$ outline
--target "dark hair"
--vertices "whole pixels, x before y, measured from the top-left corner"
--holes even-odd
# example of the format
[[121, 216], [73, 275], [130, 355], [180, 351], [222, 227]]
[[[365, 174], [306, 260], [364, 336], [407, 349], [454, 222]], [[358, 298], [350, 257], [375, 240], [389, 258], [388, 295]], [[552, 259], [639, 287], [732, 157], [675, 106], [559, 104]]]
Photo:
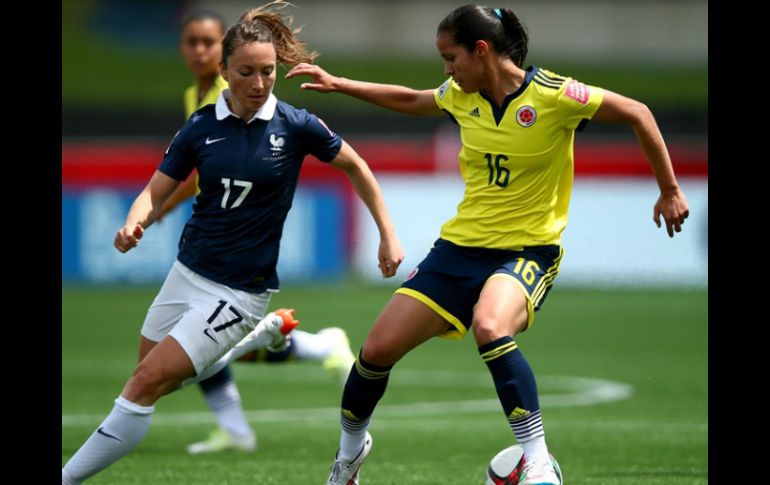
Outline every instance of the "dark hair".
[[466, 5], [456, 9], [447, 15], [439, 24], [437, 34], [445, 32], [451, 35], [455, 43], [463, 46], [470, 52], [475, 51], [477, 39], [488, 41], [497, 53], [508, 56], [517, 66], [522, 68], [528, 51], [528, 36], [524, 26], [510, 9], [504, 8], [493, 8], [475, 5]]
[[224, 17], [217, 12], [206, 8], [197, 8], [186, 13], [181, 19], [179, 23], [180, 31], [183, 31], [188, 24], [195, 21], [212, 20], [219, 24], [220, 30], [224, 33], [227, 27]]
[[279, 13], [271, 10], [281, 9], [292, 4], [281, 1], [274, 1], [261, 7], [246, 11], [240, 18], [237, 24], [230, 27], [226, 32], [222, 42], [223, 47], [222, 60], [226, 67], [228, 58], [238, 46], [251, 42], [272, 43], [275, 48], [278, 62], [292, 66], [302, 62], [311, 62], [319, 55], [316, 51], [309, 52], [304, 42], [300, 41], [295, 35], [300, 32], [301, 27], [294, 30], [290, 29], [294, 18], [290, 16], [285, 18]]

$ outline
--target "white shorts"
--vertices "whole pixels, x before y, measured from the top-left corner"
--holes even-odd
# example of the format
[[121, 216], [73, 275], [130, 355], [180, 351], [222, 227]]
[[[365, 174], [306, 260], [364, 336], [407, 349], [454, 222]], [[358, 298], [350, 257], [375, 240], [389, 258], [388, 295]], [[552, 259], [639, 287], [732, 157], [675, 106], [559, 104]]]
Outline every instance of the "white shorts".
[[172, 336], [182, 347], [190, 358], [197, 374], [218, 360], [250, 332], [265, 315], [274, 290], [256, 294], [234, 289], [208, 279], [192, 271], [177, 260], [172, 267], [163, 285], [148, 311], [140, 334], [150, 340], [158, 342], [168, 335]]

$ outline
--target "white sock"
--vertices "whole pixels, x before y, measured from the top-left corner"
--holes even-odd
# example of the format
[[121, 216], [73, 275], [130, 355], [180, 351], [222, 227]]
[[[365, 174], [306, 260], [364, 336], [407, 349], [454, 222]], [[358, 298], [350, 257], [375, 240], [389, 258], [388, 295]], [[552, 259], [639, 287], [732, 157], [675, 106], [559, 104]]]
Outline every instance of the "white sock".
[[252, 436], [253, 432], [245, 417], [242, 407], [240, 395], [237, 387], [234, 381], [231, 380], [223, 385], [207, 391], [204, 395], [209, 407], [217, 416], [219, 426], [235, 437], [240, 438], [246, 438]]
[[538, 458], [541, 460], [550, 460], [548, 449], [546, 445], [544, 435], [539, 436], [526, 441], [520, 441], [519, 444], [523, 447], [525, 456], [528, 460]]
[[371, 416], [363, 420], [354, 419], [347, 415], [344, 409], [340, 415], [341, 432], [340, 443], [339, 458], [348, 461], [350, 461], [357, 456], [363, 447], [365, 442], [367, 430], [371, 422]]
[[96, 430], [66, 464], [62, 470], [62, 483], [77, 484], [107, 467], [131, 451], [144, 437], [150, 425], [154, 406], [141, 406], [131, 402], [120, 396], [115, 401], [115, 405], [110, 413]]
[[344, 460], [350, 461], [358, 455], [364, 445], [366, 434], [366, 429], [364, 429], [359, 432], [353, 433], [348, 431], [342, 430], [340, 441], [340, 446], [339, 457]]
[[296, 359], [305, 359], [322, 360], [328, 357], [334, 348], [335, 341], [332, 336], [321, 333], [314, 334], [299, 330], [295, 330], [291, 333], [294, 344], [294, 351]]

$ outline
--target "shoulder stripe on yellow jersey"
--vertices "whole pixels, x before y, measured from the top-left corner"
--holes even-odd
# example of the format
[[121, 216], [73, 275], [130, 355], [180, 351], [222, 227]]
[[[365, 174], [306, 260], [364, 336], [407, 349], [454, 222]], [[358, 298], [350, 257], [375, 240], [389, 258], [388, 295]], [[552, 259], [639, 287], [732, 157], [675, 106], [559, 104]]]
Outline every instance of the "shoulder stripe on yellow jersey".
[[555, 89], [556, 89], [560, 88], [563, 83], [563, 82], [550, 81], [540, 77], [539, 75], [536, 75], [533, 80], [538, 84]]
[[554, 75], [550, 76], [546, 74], [541, 70], [537, 71], [537, 75], [542, 77], [548, 80], [558, 82], [562, 82], [566, 81], [566, 78], [554, 74]]
[[557, 89], [557, 91], [560, 87], [560, 85], [558, 85], [548, 84], [544, 82], [537, 79], [534, 79], [534, 82], [539, 85], [553, 89]]

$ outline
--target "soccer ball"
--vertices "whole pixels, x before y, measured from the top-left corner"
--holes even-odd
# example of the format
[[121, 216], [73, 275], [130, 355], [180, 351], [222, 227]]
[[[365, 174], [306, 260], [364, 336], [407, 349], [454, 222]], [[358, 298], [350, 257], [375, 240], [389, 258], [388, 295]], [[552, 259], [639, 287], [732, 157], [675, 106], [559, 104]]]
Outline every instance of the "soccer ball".
[[[523, 448], [519, 445], [513, 445], [502, 450], [493, 457], [488, 466], [485, 479], [485, 485], [518, 485], [521, 478], [526, 461]], [[564, 484], [560, 467], [554, 456], [550, 455], [551, 461], [560, 483]]]
[[525, 462], [523, 448], [519, 445], [513, 445], [502, 450], [493, 457], [489, 464], [486, 474], [485, 485], [517, 485], [523, 470]]

